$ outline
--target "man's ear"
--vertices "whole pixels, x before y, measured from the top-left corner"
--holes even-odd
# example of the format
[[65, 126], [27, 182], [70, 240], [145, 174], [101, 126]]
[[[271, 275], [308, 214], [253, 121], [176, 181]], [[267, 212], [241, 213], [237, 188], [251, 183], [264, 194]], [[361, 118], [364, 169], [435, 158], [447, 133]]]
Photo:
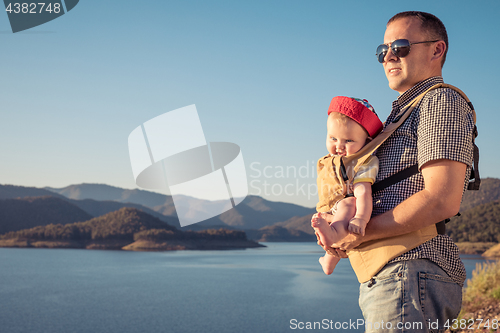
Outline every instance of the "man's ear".
[[434, 44], [433, 53], [433, 59], [441, 59], [444, 55], [446, 48], [446, 43], [443, 41], [439, 41]]

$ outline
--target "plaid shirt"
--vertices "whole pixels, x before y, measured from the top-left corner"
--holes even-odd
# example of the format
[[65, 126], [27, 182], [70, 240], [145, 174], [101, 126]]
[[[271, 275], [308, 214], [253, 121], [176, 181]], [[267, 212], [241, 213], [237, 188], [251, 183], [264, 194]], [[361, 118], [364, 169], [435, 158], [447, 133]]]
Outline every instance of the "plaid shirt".
[[[427, 93], [405, 122], [381, 145], [376, 154], [379, 159], [380, 166], [377, 181], [384, 179], [412, 165], [418, 163], [419, 168], [427, 162], [439, 159], [446, 159], [461, 162], [468, 166], [464, 183], [464, 191], [467, 187], [473, 158], [472, 138], [474, 124], [472, 112], [465, 101], [456, 91], [446, 88], [438, 88]], [[428, 259], [434, 262], [439, 266], [457, 283], [462, 286], [466, 277], [465, 269], [459, 257], [459, 250], [448, 235], [438, 235], [438, 236], [390, 261], [389, 263], [405, 260], [418, 259]], [[379, 215], [393, 208], [412, 195], [424, 189], [423, 175], [419, 173], [374, 194], [373, 200], [374, 204], [373, 215]], [[401, 95], [392, 105], [392, 111], [385, 124], [389, 124], [399, 113], [401, 109], [408, 105], [414, 98], [435, 84], [444, 82], [442, 77], [433, 77], [419, 83]]]

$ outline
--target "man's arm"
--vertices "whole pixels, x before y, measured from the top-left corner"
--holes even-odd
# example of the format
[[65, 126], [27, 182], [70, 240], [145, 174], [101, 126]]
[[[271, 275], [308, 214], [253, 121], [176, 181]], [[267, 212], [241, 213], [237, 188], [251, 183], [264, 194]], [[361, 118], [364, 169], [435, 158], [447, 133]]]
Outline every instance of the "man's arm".
[[345, 250], [354, 248], [363, 242], [393, 236], [397, 236], [421, 229], [455, 215], [459, 211], [463, 190], [466, 168], [466, 164], [450, 160], [442, 159], [430, 161], [423, 165], [421, 169], [425, 184], [425, 188], [410, 197], [391, 210], [372, 218], [367, 225], [365, 236], [349, 235], [334, 246]]

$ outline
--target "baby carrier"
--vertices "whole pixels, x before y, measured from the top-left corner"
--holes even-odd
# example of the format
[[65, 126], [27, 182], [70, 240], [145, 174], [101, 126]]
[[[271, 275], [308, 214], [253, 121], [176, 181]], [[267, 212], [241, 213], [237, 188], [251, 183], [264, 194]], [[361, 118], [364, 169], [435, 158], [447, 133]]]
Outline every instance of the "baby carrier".
[[[355, 249], [348, 251], [348, 255], [352, 266], [360, 282], [365, 282], [372, 278], [388, 261], [414, 248], [440, 234], [445, 234], [445, 224], [449, 219], [408, 234], [363, 243]], [[428, 91], [439, 88], [448, 88], [457, 91], [465, 100], [472, 111], [474, 123], [476, 123], [476, 115], [472, 104], [464, 93], [459, 89], [451, 85], [441, 83], [433, 86], [418, 96], [405, 108], [400, 112], [392, 122], [386, 126], [382, 132], [355, 154], [348, 156], [336, 156], [331, 160], [334, 171], [330, 174], [336, 184], [335, 193], [338, 199], [345, 196], [349, 185], [360, 168], [375, 151], [398, 127], [402, 125]], [[384, 189], [419, 172], [417, 163], [416, 164], [372, 185], [373, 193]], [[473, 166], [468, 187], [469, 190], [478, 190], [480, 185], [480, 179], [478, 166], [479, 156], [479, 150], [475, 143], [475, 139], [478, 134], [476, 125], [474, 125], [473, 142]], [[318, 177], [318, 192], [320, 189], [320, 177]]]

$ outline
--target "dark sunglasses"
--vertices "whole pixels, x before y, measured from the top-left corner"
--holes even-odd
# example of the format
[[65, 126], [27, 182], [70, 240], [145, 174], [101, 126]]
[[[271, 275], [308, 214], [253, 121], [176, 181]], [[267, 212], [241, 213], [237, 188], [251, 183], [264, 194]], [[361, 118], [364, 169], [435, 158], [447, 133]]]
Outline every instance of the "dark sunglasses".
[[[390, 48], [393, 54], [397, 57], [401, 58], [405, 57], [410, 53], [410, 49], [411, 45], [426, 43], [430, 43], [439, 41], [440, 40], [427, 41], [411, 43], [406, 39], [399, 39], [394, 41], [390, 44]], [[379, 63], [383, 63], [386, 55], [389, 49], [389, 46], [385, 44], [382, 44], [377, 47], [376, 54]]]

